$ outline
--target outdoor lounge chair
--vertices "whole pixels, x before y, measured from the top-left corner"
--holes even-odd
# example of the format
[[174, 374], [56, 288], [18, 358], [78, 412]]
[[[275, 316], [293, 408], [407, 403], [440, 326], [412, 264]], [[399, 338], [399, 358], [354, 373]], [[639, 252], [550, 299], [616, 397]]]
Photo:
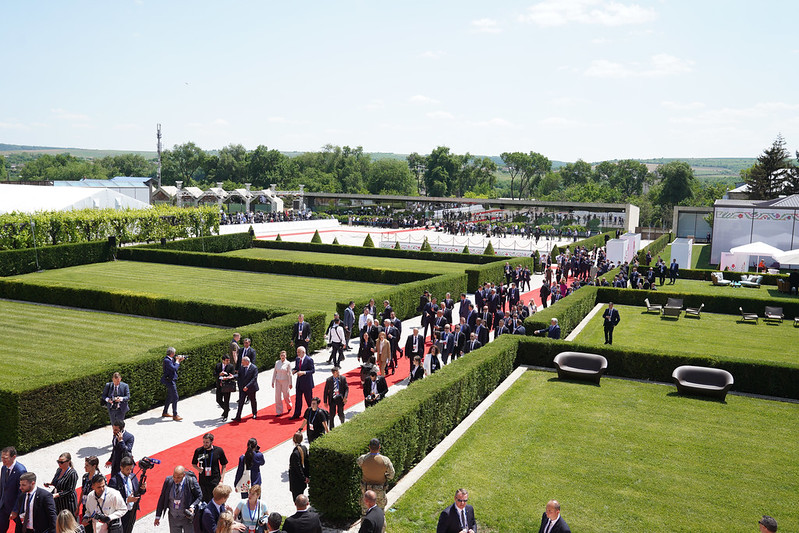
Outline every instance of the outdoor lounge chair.
[[745, 313], [742, 308], [743, 307], [739, 307], [739, 311], [741, 312], [743, 322], [752, 321], [753, 321], [758, 324], [758, 315], [755, 313]]
[[711, 278], [713, 285], [726, 286], [730, 285], [732, 283], [731, 280], [725, 280], [723, 276], [723, 272], [716, 272], [711, 274]]
[[784, 316], [782, 307], [775, 307], [765, 306], [765, 316], [764, 321], [768, 322], [775, 321], [782, 323]]
[[683, 304], [683, 300], [674, 298], [668, 298], [667, 303], [663, 308], [663, 316], [678, 317], [682, 310]]
[[725, 370], [716, 368], [686, 365], [676, 368], [673, 373], [672, 377], [680, 394], [693, 394], [713, 397], [724, 401], [727, 393], [734, 383], [733, 375]]
[[601, 377], [607, 369], [607, 359], [603, 356], [597, 354], [578, 352], [560, 352], [554, 359], [554, 363], [557, 369], [559, 379], [575, 379], [593, 381], [599, 384]]
[[645, 299], [645, 303], [647, 310], [647, 312], [656, 312], [660, 314], [662, 312], [663, 306], [662, 304], [652, 304], [650, 303], [648, 298]]
[[754, 288], [760, 288], [763, 279], [763, 275], [753, 275], [751, 276], [743, 276], [741, 280], [741, 286], [745, 287]]
[[697, 308], [686, 308], [685, 310], [686, 316], [691, 315], [693, 315], [699, 318], [701, 318], [701, 312], [704, 306], [704, 302]]

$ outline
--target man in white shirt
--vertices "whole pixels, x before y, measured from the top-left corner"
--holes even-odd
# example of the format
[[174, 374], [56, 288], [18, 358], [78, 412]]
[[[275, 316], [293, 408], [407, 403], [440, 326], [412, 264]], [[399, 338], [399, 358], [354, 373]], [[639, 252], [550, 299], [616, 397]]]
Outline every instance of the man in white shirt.
[[121, 494], [116, 490], [106, 486], [105, 476], [98, 473], [92, 479], [92, 491], [86, 499], [86, 509], [82, 522], [84, 526], [92, 523], [94, 533], [122, 533], [121, 517], [128, 512], [128, 508]]
[[374, 318], [368, 313], [368, 308], [364, 308], [363, 313], [363, 314], [359, 316], [359, 323], [358, 321], [359, 327], [359, 331], [363, 329], [366, 325], [368, 320]]

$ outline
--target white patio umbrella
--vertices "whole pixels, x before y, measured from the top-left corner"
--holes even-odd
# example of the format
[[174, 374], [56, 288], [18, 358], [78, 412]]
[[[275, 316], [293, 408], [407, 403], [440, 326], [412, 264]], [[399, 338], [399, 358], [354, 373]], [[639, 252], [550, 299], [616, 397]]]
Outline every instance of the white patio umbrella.
[[759, 264], [761, 257], [769, 257], [776, 258], [777, 254], [783, 253], [783, 251], [766, 243], [759, 241], [735, 247], [730, 250], [731, 253], [742, 253], [756, 256], [757, 260], [756, 265]]
[[799, 264], [799, 249], [795, 249], [779, 253], [772, 257], [776, 260], [782, 265], [795, 265]]

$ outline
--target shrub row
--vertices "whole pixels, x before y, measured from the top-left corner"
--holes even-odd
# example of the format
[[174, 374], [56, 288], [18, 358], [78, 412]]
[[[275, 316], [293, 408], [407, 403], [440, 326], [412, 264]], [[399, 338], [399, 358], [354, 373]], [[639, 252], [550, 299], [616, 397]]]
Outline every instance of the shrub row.
[[557, 318], [561, 331], [561, 338], [565, 339], [571, 332], [593, 308], [597, 301], [597, 286], [587, 286], [579, 289], [568, 296], [559, 300], [550, 306], [530, 316], [525, 320], [524, 325], [527, 335], [533, 335], [534, 331], [548, 327], [552, 318]]
[[[166, 350], [165, 346], [151, 348], [136, 360], [118, 365], [111, 361], [87, 375], [20, 392], [0, 391], [0, 408], [4, 414], [0, 427], [0, 442], [15, 446], [22, 452], [51, 443], [60, 441], [107, 423], [107, 410], [99, 404], [100, 393], [113, 372], [119, 371], [131, 388], [131, 411], [135, 413], [145, 411], [165, 401], [165, 389], [160, 383], [162, 361]], [[230, 330], [221, 330], [212, 334], [174, 344], [179, 353], [188, 355], [179, 372], [178, 388], [180, 396], [188, 396], [208, 389], [214, 384], [213, 367], [222, 355], [227, 352], [231, 336]], [[244, 337], [250, 337], [258, 353], [257, 366], [264, 371], [272, 368], [280, 350], [285, 349], [290, 352], [290, 341], [294, 317], [289, 315], [244, 326], [237, 329]], [[323, 342], [321, 333], [325, 328], [324, 313], [314, 312], [305, 314], [314, 332], [320, 333], [314, 336], [312, 348], [317, 350]]]
[[421, 272], [388, 270], [379, 268], [311, 263], [282, 260], [239, 257], [198, 252], [192, 252], [136, 247], [119, 250], [118, 259], [189, 266], [257, 272], [335, 279], [345, 279], [386, 284], [399, 284], [428, 279], [432, 274]]
[[190, 238], [178, 240], [139, 246], [136, 248], [155, 248], [179, 251], [188, 251], [212, 253], [220, 253], [252, 247], [253, 236], [248, 232], [239, 233]]
[[514, 268], [518, 264], [534, 269], [534, 258], [530, 257], [511, 257], [490, 263], [477, 267], [470, 267], [465, 270], [468, 279], [467, 284], [468, 292], [474, 293], [480, 286], [487, 282], [498, 283], [505, 280], [504, 271], [505, 261], [509, 262]]
[[320, 244], [286, 241], [264, 240], [254, 240], [253, 247], [273, 249], [281, 249], [327, 253], [333, 253], [349, 255], [362, 255], [378, 257], [390, 257], [408, 259], [436, 261], [443, 261], [472, 264], [484, 264], [496, 261], [501, 258], [489, 256], [471, 254], [436, 252], [426, 252], [414, 250], [401, 250], [385, 248], [370, 248], [332, 244]]
[[49, 270], [84, 264], [109, 261], [113, 259], [116, 248], [106, 240], [81, 243], [56, 245], [37, 248], [27, 248], [15, 250], [0, 250], [0, 276], [9, 276], [29, 273], [39, 270]]
[[615, 232], [613, 231], [610, 231], [598, 234], [591, 237], [567, 244], [553, 246], [550, 252], [554, 258], [568, 247], [572, 252], [576, 247], [585, 246], [590, 251], [595, 246], [601, 247], [605, 245], [605, 235], [609, 238], [614, 238]]
[[368, 451], [368, 443], [371, 438], [379, 438], [383, 446], [383, 453], [392, 460], [398, 479], [427, 454], [512, 372], [516, 355], [517, 340], [510, 334], [444, 367], [431, 376], [388, 398], [357, 416], [347, 424], [341, 425], [312, 444], [310, 453], [313, 458], [311, 465], [310, 499], [328, 522], [356, 519], [360, 514], [360, 471], [355, 458]]
[[[419, 303], [419, 298], [426, 289], [439, 300], [443, 298], [447, 292], [451, 293], [453, 299], [457, 300], [460, 293], [466, 291], [467, 281], [467, 274], [447, 274], [433, 277], [425, 280], [402, 284], [397, 286], [379, 291], [372, 295], [377, 304], [378, 310], [382, 310], [382, 302], [388, 299], [397, 316], [402, 320], [420, 314], [417, 310]], [[369, 298], [355, 300], [355, 317], [363, 311], [364, 306], [368, 304]], [[338, 314], [343, 317], [344, 310], [350, 301], [336, 303]]]
[[643, 265], [645, 262], [647, 252], [651, 252], [652, 256], [656, 256], [671, 242], [673, 237], [672, 233], [667, 233], [654, 240], [648, 245], [637, 252], [637, 256], [639, 264]]
[[600, 354], [608, 359], [608, 375], [665, 382], [672, 382], [671, 375], [674, 369], [682, 365], [692, 365], [722, 368], [732, 373], [735, 380], [734, 391], [788, 398], [799, 399], [799, 364], [759, 362], [732, 357], [717, 358], [699, 355], [675, 355], [662, 350], [652, 349], [645, 352], [633, 351], [611, 346], [559, 341], [541, 338], [525, 337], [519, 342], [516, 363], [538, 366], [554, 367], [553, 358], [562, 351], [580, 351]]

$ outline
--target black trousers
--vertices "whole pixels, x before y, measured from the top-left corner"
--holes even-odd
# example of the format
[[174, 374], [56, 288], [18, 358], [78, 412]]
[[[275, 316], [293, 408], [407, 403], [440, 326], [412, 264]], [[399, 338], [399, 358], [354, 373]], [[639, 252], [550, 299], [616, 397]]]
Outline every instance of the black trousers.
[[235, 418], [241, 418], [242, 411], [244, 406], [244, 401], [248, 397], [252, 410], [253, 417], [257, 414], [257, 409], [256, 390], [250, 390], [246, 391], [240, 390], [239, 392], [239, 396], [237, 413]]
[[334, 342], [332, 344], [331, 356], [334, 366], [339, 366], [339, 363], [345, 359], [343, 351], [344, 345], [345, 344]]
[[339, 395], [333, 399], [329, 406], [330, 419], [329, 420], [329, 428], [332, 430], [335, 426], [335, 420], [337, 413], [341, 423], [344, 423], [345, 418], [344, 411], [344, 404], [343, 397]]
[[129, 511], [121, 517], [122, 527], [123, 533], [132, 533], [133, 527], [136, 521], [136, 517], [137, 511], [135, 507]]
[[231, 392], [223, 392], [220, 387], [217, 387], [216, 394], [216, 399], [217, 403], [223, 410], [223, 417], [226, 417], [228, 415], [230, 408], [230, 402]]
[[606, 325], [604, 326], [605, 342], [608, 344], [612, 344], [613, 331], [614, 327], [614, 326], [610, 325], [610, 326]]

